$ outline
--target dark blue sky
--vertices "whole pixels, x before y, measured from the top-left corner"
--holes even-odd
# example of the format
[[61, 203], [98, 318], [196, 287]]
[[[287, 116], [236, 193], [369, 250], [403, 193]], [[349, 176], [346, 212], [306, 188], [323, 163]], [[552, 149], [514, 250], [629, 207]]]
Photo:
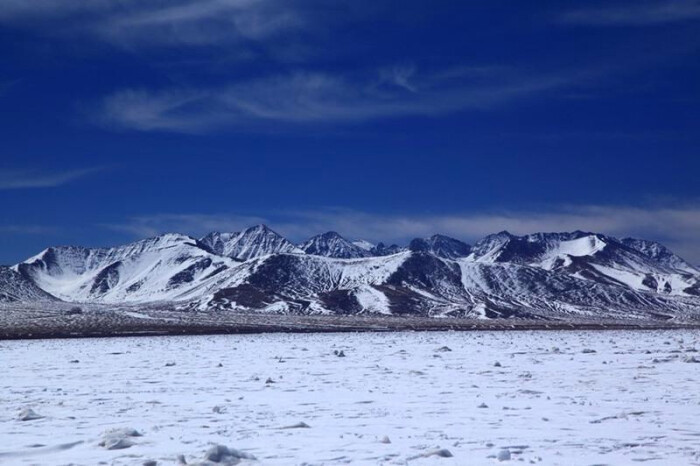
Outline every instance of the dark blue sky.
[[688, 0], [611, 2], [433, 1], [179, 0], [167, 1], [7, 0], [0, 5], [0, 263], [15, 263], [53, 244], [111, 245], [170, 230], [199, 235], [209, 230], [234, 230], [263, 221], [295, 241], [331, 228], [352, 237], [398, 242], [439, 231], [469, 241], [505, 228], [517, 233], [581, 229], [658, 239], [700, 264], [700, 2]]

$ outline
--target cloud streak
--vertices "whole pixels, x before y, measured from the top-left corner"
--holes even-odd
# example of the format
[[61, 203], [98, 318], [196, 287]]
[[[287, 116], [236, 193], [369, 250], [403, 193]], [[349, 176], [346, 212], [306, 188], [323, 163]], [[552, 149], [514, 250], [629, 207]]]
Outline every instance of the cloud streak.
[[624, 25], [639, 26], [665, 24], [693, 20], [700, 20], [700, 0], [665, 0], [663, 1], [639, 1], [631, 2], [621, 6], [617, 5], [598, 8], [587, 8], [570, 11], [560, 16], [560, 21], [565, 23], [585, 25], [608, 26]]
[[404, 243], [415, 237], [424, 237], [437, 233], [446, 234], [472, 243], [489, 234], [504, 230], [520, 235], [538, 232], [584, 230], [620, 237], [629, 236], [660, 241], [691, 261], [700, 264], [700, 205], [674, 207], [590, 206], [560, 206], [546, 210], [522, 212], [502, 212], [432, 215], [390, 215], [342, 209], [277, 213], [259, 217], [221, 214], [206, 214], [158, 215], [135, 217], [120, 225], [108, 225], [109, 228], [130, 233], [136, 237], [151, 236], [161, 233], [175, 231], [199, 236], [211, 231], [237, 231], [258, 223], [265, 223], [295, 241], [301, 241], [313, 235], [332, 230], [352, 239]]
[[[233, 60], [249, 60], [251, 71], [264, 62], [269, 74], [251, 77], [245, 72], [232, 72], [226, 82], [215, 78], [216, 85], [191, 84], [186, 72], [180, 75], [181, 85], [157, 88], [139, 87], [121, 88], [99, 100], [87, 115], [91, 121], [110, 128], [123, 130], [201, 133], [223, 129], [247, 130], [278, 128], [275, 124], [346, 123], [402, 117], [434, 117], [462, 111], [490, 109], [558, 90], [570, 89], [589, 80], [600, 78], [600, 70], [586, 69], [528, 73], [509, 67], [478, 66], [468, 67], [445, 67], [427, 72], [409, 63], [362, 71], [350, 68], [343, 72], [320, 72], [325, 60], [316, 60], [317, 67], [312, 67], [313, 57], [329, 55], [328, 34], [352, 24], [357, 18], [370, 19], [372, 8], [343, 0], [331, 3], [306, 0], [72, 0], [7, 0], [0, 3], [0, 26], [30, 29], [37, 34], [100, 42], [168, 62], [171, 52], [159, 54], [165, 48], [171, 48], [186, 62], [190, 59], [210, 67], [225, 54]], [[700, 0], [671, 0], [667, 2], [649, 1], [569, 11], [558, 20], [571, 24], [595, 24], [668, 22], [696, 18], [700, 13]], [[293, 63], [301, 72], [268, 66]]]
[[244, 41], [257, 41], [270, 38], [305, 26], [294, 1], [285, 2], [274, 0], [161, 0], [148, 1], [130, 0], [93, 0], [89, 1], [63, 0], [58, 2], [49, 0], [8, 0], [0, 3], [0, 23], [11, 26], [39, 29], [42, 33], [63, 36], [76, 36], [87, 35], [115, 46], [127, 48], [196, 46], [217, 44], [224, 45]]
[[467, 109], [488, 109], [517, 100], [521, 100], [572, 85], [588, 77], [581, 73], [562, 73], [547, 75], [523, 75], [515, 70], [494, 69], [487, 73], [482, 70], [478, 73], [468, 68], [462, 68], [421, 75], [412, 68], [398, 68], [388, 71], [369, 72], [361, 76], [348, 76], [300, 72], [256, 79], [218, 88], [176, 89], [150, 91], [129, 89], [117, 92], [105, 98], [98, 107], [96, 119], [100, 123], [114, 128], [144, 131], [204, 132], [224, 128], [241, 128], [250, 129], [263, 122], [278, 122], [290, 124], [319, 123], [338, 123], [410, 116], [434, 117]]
[[49, 172], [34, 170], [0, 170], [0, 190], [44, 188], [58, 187], [104, 170], [101, 166], [92, 168], [78, 169], [65, 171]]

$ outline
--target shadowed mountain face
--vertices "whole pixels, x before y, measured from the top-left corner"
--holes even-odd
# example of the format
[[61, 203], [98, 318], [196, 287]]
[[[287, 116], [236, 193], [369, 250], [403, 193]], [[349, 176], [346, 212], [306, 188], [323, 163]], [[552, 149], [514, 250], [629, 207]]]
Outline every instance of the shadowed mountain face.
[[456, 239], [439, 235], [411, 241], [407, 248], [348, 241], [335, 231], [315, 236], [298, 247], [262, 224], [239, 233], [212, 233], [199, 240], [183, 235], [169, 234], [113, 248], [52, 247], [11, 269], [0, 270], [0, 300], [26, 301], [57, 298], [73, 302], [128, 303], [162, 303], [180, 308], [245, 312], [294, 313], [380, 314], [490, 318], [516, 317], [549, 319], [586, 318], [693, 318], [700, 315], [700, 272], [658, 243], [629, 239], [621, 240], [594, 233], [542, 233], [519, 237], [504, 232], [486, 237], [472, 247]]
[[370, 249], [370, 255], [375, 256], [385, 256], [395, 254], [404, 251], [405, 249], [395, 244], [387, 245], [380, 241], [377, 245]]

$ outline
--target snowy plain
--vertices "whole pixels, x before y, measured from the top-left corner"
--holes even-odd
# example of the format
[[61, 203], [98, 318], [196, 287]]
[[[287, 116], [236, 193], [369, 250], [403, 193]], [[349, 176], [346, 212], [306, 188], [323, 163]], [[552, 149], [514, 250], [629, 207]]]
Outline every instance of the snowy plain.
[[[221, 444], [255, 455], [257, 461], [243, 460], [241, 464], [277, 465], [396, 464], [424, 465], [537, 464], [555, 465], [628, 464], [670, 465], [700, 464], [700, 367], [699, 361], [700, 335], [697, 330], [623, 331], [402, 332], [392, 333], [284, 334], [107, 338], [0, 342], [0, 465], [140, 465], [151, 459], [162, 465], [177, 464], [176, 455], [183, 454], [190, 463], [201, 459], [210, 445]], [[141, 433], [127, 449], [108, 450], [98, 445], [104, 431], [132, 427]], [[42, 418], [23, 421], [17, 417], [22, 409], [31, 408]], [[448, 449], [452, 458], [429, 454], [439, 449]]]

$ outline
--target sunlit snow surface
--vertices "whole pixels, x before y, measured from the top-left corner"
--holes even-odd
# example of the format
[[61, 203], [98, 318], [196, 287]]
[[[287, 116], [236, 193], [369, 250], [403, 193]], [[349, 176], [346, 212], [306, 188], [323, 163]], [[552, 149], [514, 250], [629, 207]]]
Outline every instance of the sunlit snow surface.
[[[498, 453], [508, 448], [512, 464], [700, 464], [700, 365], [692, 362], [700, 345], [698, 331], [673, 331], [372, 333], [354, 334], [286, 334], [19, 341], [0, 342], [0, 465], [137, 464], [156, 459], [160, 465], [176, 464], [176, 454], [183, 454], [191, 461], [200, 459], [211, 444], [218, 443], [254, 454], [261, 465], [326, 464], [427, 464], [434, 465], [499, 464]], [[129, 449], [109, 451], [97, 445], [104, 430], [129, 426], [143, 433]], [[27, 421], [17, 420], [20, 409], [29, 407], [46, 418]], [[447, 448], [454, 457], [414, 457], [439, 448]], [[310, 428], [282, 429], [301, 422]], [[62, 451], [55, 446], [83, 442]], [[346, 358], [333, 354], [342, 349]], [[380, 442], [387, 435], [391, 443]]]

